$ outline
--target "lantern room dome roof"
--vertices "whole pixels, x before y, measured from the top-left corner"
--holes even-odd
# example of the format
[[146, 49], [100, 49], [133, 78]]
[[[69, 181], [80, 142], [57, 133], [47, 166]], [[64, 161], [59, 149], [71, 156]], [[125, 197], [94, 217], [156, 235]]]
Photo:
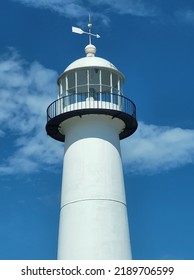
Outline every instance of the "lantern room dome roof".
[[65, 72], [76, 69], [83, 68], [92, 68], [90, 67], [104, 68], [119, 72], [117, 68], [110, 62], [107, 60], [100, 57], [95, 57], [96, 49], [94, 45], [88, 44], [85, 48], [86, 57], [81, 58], [71, 63], [64, 71]]
[[64, 72], [65, 72], [76, 69], [81, 68], [94, 67], [105, 68], [109, 68], [113, 70], [118, 71], [118, 69], [110, 62], [109, 61], [99, 57], [84, 57], [77, 60], [72, 63], [66, 68]]

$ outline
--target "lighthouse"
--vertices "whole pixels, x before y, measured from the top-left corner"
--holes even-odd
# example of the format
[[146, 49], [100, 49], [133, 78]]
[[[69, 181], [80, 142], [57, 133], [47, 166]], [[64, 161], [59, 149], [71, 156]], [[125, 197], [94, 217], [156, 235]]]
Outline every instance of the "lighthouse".
[[103, 58], [96, 56], [96, 48], [91, 42], [91, 36], [100, 37], [91, 33], [91, 23], [89, 23], [89, 32], [85, 32], [78, 28], [71, 29], [74, 33], [89, 33], [89, 43], [85, 48], [85, 56], [71, 63], [58, 78], [59, 93], [56, 100], [47, 107], [47, 121], [46, 128], [47, 134], [56, 140], [64, 142], [64, 152], [59, 230], [58, 247], [58, 259], [65, 260], [99, 260], [132, 259], [125, 192], [120, 144], [120, 140], [132, 135], [137, 128], [136, 111], [135, 104], [123, 94], [124, 76], [112, 63]]

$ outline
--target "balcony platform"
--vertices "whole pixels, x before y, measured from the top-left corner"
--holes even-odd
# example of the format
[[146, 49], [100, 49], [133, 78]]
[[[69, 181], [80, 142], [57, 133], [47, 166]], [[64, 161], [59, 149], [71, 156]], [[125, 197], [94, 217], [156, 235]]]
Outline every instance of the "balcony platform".
[[110, 93], [83, 93], [75, 94], [70, 94], [58, 99], [51, 103], [47, 109], [47, 121], [46, 130], [48, 135], [57, 140], [63, 142], [65, 141], [65, 135], [62, 135], [59, 130], [60, 128], [60, 124], [66, 120], [75, 117], [80, 117], [80, 118], [84, 115], [108, 115], [112, 117], [112, 119], [117, 118], [123, 121], [125, 125], [124, 130], [119, 134], [119, 138], [123, 139], [133, 134], [136, 130], [138, 125], [136, 118], [136, 108], [134, 103], [129, 99], [121, 95]]

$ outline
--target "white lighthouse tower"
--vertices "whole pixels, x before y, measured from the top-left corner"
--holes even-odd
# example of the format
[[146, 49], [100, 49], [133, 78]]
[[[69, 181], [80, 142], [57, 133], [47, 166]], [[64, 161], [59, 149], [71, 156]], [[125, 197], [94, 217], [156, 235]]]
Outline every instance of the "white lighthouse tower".
[[[132, 259], [131, 251], [127, 212], [120, 145], [120, 141], [134, 133], [137, 128], [135, 104], [123, 95], [123, 89], [124, 76], [113, 64], [102, 58], [95, 56], [96, 52], [95, 46], [91, 44], [91, 24], [89, 24], [89, 44], [85, 48], [86, 56], [75, 61], [68, 66], [58, 79], [59, 92], [57, 100], [50, 104], [47, 110], [47, 123], [46, 128], [48, 135], [57, 140], [65, 142], [61, 202], [58, 248], [58, 259], [96, 260], [119, 259]], [[81, 33], [88, 33], [74, 27], [74, 32]]]

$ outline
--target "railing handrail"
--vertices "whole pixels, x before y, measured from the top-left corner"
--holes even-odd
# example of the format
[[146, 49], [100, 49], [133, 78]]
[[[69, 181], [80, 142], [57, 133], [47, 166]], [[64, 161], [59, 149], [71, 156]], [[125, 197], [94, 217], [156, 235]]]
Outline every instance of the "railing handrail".
[[[57, 113], [57, 109], [59, 105], [67, 103], [67, 105], [64, 105], [64, 108], [71, 105], [76, 104], [86, 103], [88, 97], [97, 97], [101, 99], [97, 100], [93, 100], [93, 102], [101, 103], [109, 103], [118, 106], [115, 102], [111, 102], [118, 99], [121, 105], [119, 109], [120, 110], [116, 109], [118, 111], [120, 111], [126, 113], [136, 118], [136, 107], [133, 101], [126, 97], [122, 95], [117, 94], [108, 92], [97, 92], [93, 93], [89, 92], [83, 92], [81, 93], [69, 93], [69, 94], [57, 99], [50, 104], [47, 109], [47, 119], [49, 120], [65, 112], [63, 112]], [[68, 98], [72, 98], [70, 97], [75, 97], [76, 101], [69, 104], [68, 104]], [[78, 102], [77, 97], [81, 97], [79, 96], [86, 98], [87, 99], [79, 101]], [[111, 109], [110, 106], [106, 108], [100, 107], [100, 106], [96, 108], [99, 109]], [[90, 109], [88, 106], [87, 108], [83, 106], [84, 107], [78, 108], [81, 109]], [[106, 97], [104, 101], [102, 97]], [[73, 111], [76, 109], [73, 109], [69, 111]]]

